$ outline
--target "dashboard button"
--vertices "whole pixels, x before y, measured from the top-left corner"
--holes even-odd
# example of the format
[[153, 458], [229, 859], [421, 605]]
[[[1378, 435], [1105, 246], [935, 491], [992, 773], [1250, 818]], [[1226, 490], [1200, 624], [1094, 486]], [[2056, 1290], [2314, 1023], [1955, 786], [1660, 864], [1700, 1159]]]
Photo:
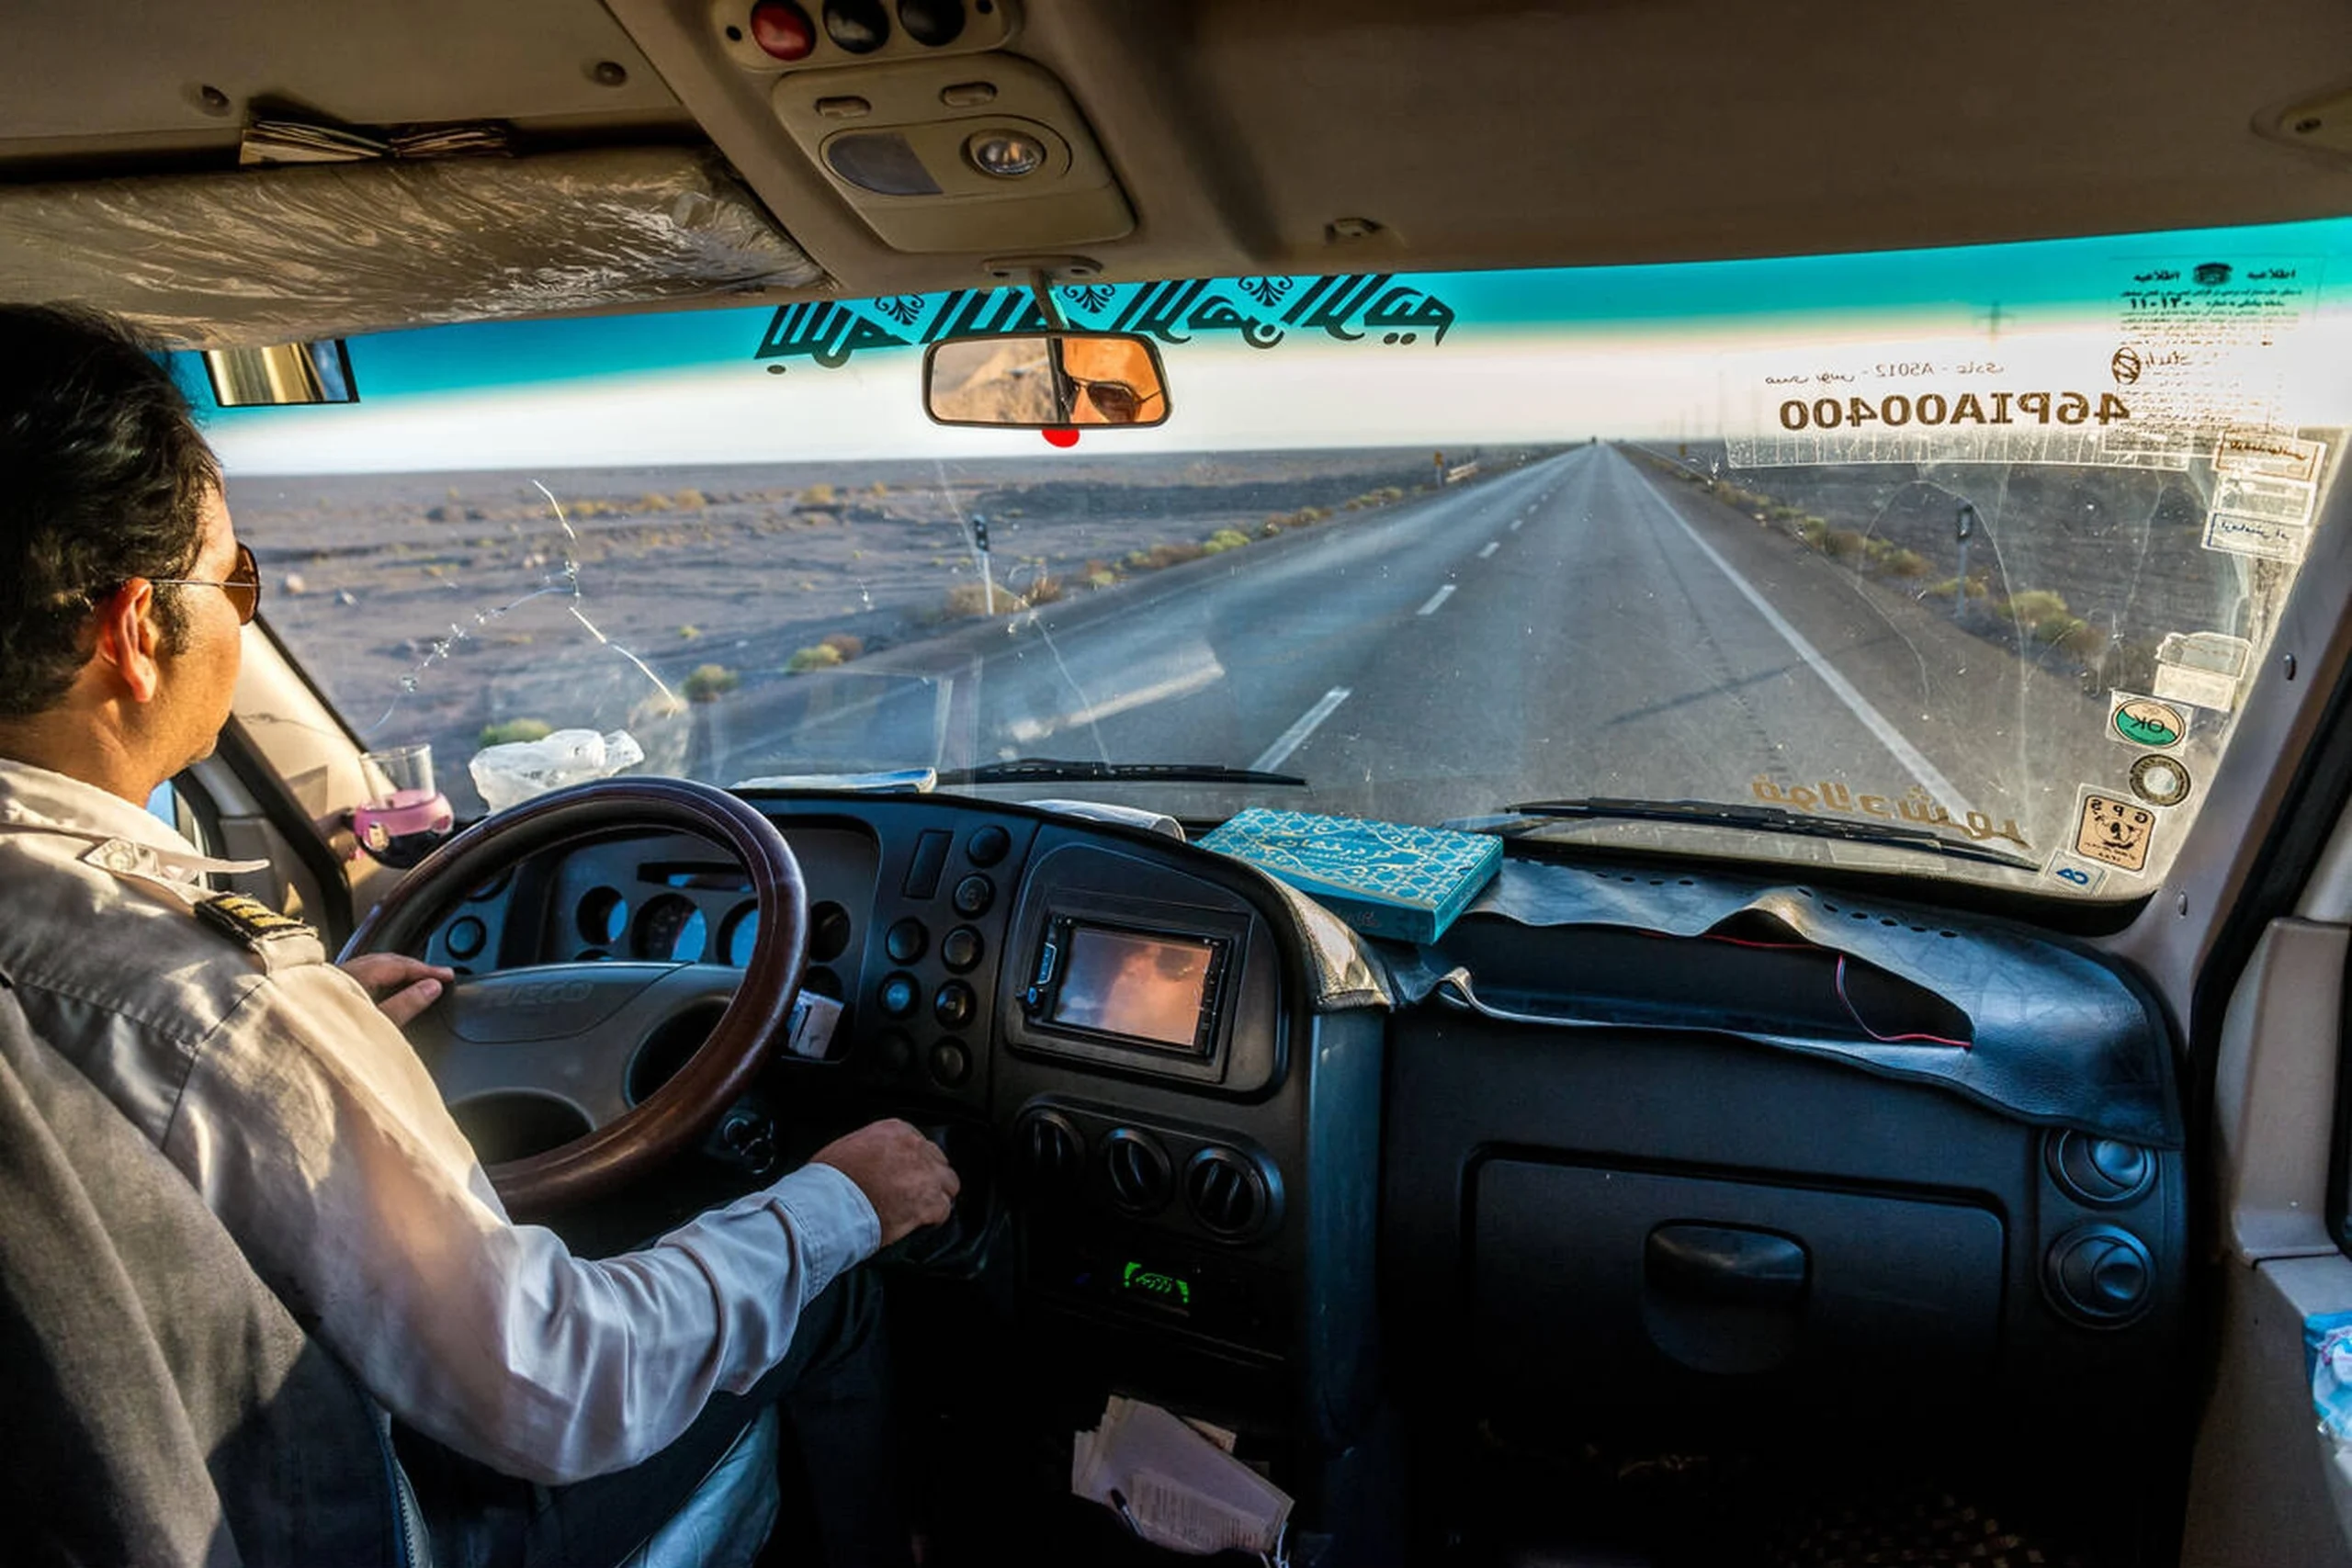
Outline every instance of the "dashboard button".
[[994, 885], [987, 876], [976, 874], [964, 877], [956, 886], [952, 896], [953, 905], [958, 913], [967, 917], [976, 917], [983, 913], [992, 905], [995, 892]]
[[963, 926], [952, 930], [943, 940], [940, 950], [942, 960], [951, 971], [961, 974], [970, 971], [980, 962], [985, 953], [985, 944], [979, 933], [972, 927]]
[[894, 1030], [883, 1034], [879, 1042], [879, 1062], [884, 1073], [893, 1076], [904, 1073], [914, 1061], [914, 1043], [905, 1032]]
[[905, 897], [916, 899], [927, 899], [934, 896], [944, 871], [953, 837], [946, 829], [924, 829], [919, 836], [902, 888]]
[[895, 1018], [907, 1018], [914, 1012], [920, 998], [920, 988], [911, 975], [893, 974], [885, 978], [877, 992], [877, 1003], [886, 1015]]
[[961, 1086], [969, 1077], [972, 1064], [969, 1051], [961, 1042], [952, 1039], [943, 1039], [932, 1047], [929, 1056], [929, 1064], [932, 1076], [944, 1086], [952, 1088]]
[[449, 955], [458, 960], [470, 959], [481, 952], [486, 942], [486, 929], [481, 919], [469, 916], [452, 921], [446, 933], [445, 945]]
[[1011, 844], [1010, 834], [1001, 826], [989, 825], [981, 828], [971, 834], [967, 845], [967, 854], [973, 864], [979, 866], [991, 866], [1001, 861], [1009, 851]]
[[970, 987], [960, 981], [949, 981], [940, 987], [933, 998], [933, 1014], [941, 1026], [950, 1029], [962, 1028], [969, 1022], [977, 1011], [977, 997]]
[[896, 964], [910, 964], [920, 958], [927, 948], [928, 939], [926, 929], [920, 920], [910, 916], [894, 923], [886, 933], [885, 947], [888, 955]]

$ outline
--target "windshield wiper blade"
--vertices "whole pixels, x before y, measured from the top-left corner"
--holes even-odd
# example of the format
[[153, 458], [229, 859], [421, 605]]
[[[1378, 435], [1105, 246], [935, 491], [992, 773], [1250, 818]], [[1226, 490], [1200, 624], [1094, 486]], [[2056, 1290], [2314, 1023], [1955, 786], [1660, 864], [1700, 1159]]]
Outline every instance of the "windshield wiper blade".
[[1207, 783], [1259, 784], [1306, 788], [1308, 781], [1300, 776], [1251, 769], [1187, 762], [1108, 762], [1097, 761], [1021, 758], [963, 769], [940, 771], [936, 779], [941, 785], [1003, 784], [1057, 781]]
[[1591, 797], [1516, 803], [1505, 808], [1519, 819], [1483, 819], [1480, 830], [1511, 833], [1529, 831], [1557, 819], [1608, 819], [1682, 822], [1826, 838], [1909, 849], [2018, 869], [2038, 872], [2040, 863], [1965, 841], [1948, 839], [1926, 828], [1846, 821], [1804, 815], [1776, 807], [1725, 804], [1686, 799], [1672, 801]]

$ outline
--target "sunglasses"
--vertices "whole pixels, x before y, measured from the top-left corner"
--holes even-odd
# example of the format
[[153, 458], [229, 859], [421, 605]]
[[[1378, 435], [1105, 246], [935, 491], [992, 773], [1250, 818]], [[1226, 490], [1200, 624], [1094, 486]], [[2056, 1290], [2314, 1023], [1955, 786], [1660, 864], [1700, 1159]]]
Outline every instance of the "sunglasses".
[[257, 562], [249, 547], [239, 543], [232, 575], [227, 580], [192, 580], [146, 579], [153, 586], [209, 586], [222, 589], [242, 624], [251, 624], [257, 612], [262, 585]]
[[1073, 376], [1069, 378], [1076, 389], [1085, 393], [1107, 422], [1117, 423], [1134, 423], [1145, 403], [1161, 395], [1158, 389], [1139, 394], [1135, 388], [1124, 382], [1104, 380], [1091, 380]]

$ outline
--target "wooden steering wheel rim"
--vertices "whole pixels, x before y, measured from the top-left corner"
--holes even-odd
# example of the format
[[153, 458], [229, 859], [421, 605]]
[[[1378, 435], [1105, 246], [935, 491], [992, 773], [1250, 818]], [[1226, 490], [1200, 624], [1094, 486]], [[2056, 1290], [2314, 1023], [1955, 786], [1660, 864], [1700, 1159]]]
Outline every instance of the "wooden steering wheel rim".
[[753, 1080], [786, 1032], [806, 963], [807, 899], [799, 866], [775, 824], [751, 806], [711, 785], [674, 778], [623, 777], [593, 782], [548, 794], [487, 818], [441, 846], [401, 880], [359, 925], [343, 954], [421, 952], [433, 925], [459, 896], [528, 856], [549, 847], [611, 830], [664, 829], [692, 832], [730, 849], [747, 871], [761, 920], [741, 983], [707, 1039], [681, 1069], [639, 1104], [580, 1138], [542, 1153], [486, 1168], [492, 1182], [513, 1213], [548, 1213], [609, 1192], [694, 1144]]

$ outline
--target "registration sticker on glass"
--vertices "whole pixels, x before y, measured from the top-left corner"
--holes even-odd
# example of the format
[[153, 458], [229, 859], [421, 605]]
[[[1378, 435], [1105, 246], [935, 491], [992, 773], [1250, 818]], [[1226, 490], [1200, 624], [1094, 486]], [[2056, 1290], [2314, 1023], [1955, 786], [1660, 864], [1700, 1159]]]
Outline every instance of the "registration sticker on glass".
[[2185, 739], [2188, 725], [2185, 705], [2176, 705], [2152, 697], [2122, 692], [2111, 692], [2108, 726], [2109, 738], [2136, 747], [2165, 750], [2177, 746]]
[[2130, 799], [2086, 789], [2082, 795], [2074, 852], [2088, 860], [2134, 875], [2146, 871], [2156, 818], [2150, 807]]

